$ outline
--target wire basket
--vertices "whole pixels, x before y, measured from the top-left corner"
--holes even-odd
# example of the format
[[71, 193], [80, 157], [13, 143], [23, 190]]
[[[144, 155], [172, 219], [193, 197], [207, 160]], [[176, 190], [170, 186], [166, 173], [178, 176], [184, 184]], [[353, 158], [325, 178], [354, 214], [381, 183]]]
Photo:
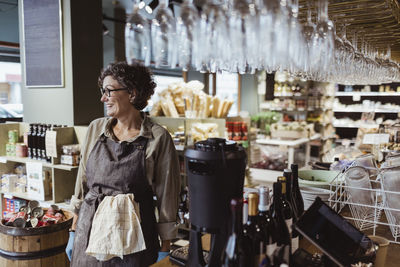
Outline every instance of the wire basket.
[[[390, 207], [389, 197], [397, 196], [400, 197], [400, 192], [389, 191], [384, 188], [382, 184], [382, 171], [380, 170], [378, 175], [370, 178], [371, 187], [367, 188], [350, 186], [345, 177], [345, 173], [349, 168], [357, 166], [357, 163], [353, 163], [348, 167], [343, 170], [334, 178], [330, 184], [331, 193], [329, 199], [329, 204], [336, 212], [340, 213], [347, 204], [348, 206], [352, 217], [344, 216], [345, 219], [352, 221], [357, 228], [361, 231], [365, 231], [371, 229], [373, 235], [376, 235], [376, 231], [378, 227], [385, 227], [390, 229], [392, 237], [388, 238], [390, 242], [400, 244], [400, 209], [397, 207]], [[353, 200], [355, 192], [358, 194], [371, 194], [373, 202], [369, 204], [361, 203]], [[387, 220], [387, 223], [383, 217], [383, 212]]]

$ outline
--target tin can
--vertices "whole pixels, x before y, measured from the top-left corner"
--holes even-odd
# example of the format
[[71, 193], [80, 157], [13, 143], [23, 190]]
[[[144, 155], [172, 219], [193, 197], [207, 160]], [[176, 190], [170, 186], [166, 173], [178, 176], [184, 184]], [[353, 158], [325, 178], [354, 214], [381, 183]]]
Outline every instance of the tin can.
[[18, 141], [18, 131], [16, 130], [12, 130], [8, 131], [8, 133], [9, 143], [14, 144], [16, 144]]
[[17, 218], [13, 221], [13, 225], [14, 227], [23, 228], [26, 226], [26, 220], [23, 218]]
[[26, 145], [23, 143], [17, 143], [16, 146], [16, 156], [19, 157], [27, 157], [27, 153], [28, 149]]
[[44, 215], [42, 214], [44, 213], [42, 208], [40, 207], [34, 207], [36, 208], [32, 209], [32, 213], [31, 214], [33, 218], [38, 218]]
[[28, 205], [30, 208], [32, 210], [37, 207], [39, 206], [39, 202], [35, 200], [31, 200], [28, 204]]

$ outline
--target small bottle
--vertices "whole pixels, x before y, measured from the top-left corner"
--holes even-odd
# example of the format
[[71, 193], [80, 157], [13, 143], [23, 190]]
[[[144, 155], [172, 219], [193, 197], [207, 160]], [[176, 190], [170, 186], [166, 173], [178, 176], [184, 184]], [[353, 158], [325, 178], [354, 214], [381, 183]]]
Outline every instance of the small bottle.
[[38, 159], [37, 155], [38, 141], [37, 136], [38, 126], [37, 124], [33, 124], [32, 141], [32, 158], [34, 159]]

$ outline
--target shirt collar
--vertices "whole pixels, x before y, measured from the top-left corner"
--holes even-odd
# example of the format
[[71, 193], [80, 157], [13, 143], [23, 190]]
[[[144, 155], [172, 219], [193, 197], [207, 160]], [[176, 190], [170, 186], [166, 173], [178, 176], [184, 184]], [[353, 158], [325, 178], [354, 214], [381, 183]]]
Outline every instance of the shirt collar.
[[[150, 139], [151, 138], [153, 138], [152, 129], [151, 131], [152, 127], [153, 123], [152, 123], [150, 118], [143, 112], [141, 112], [141, 115], [143, 119], [140, 130], [139, 135], [127, 140], [127, 142], [131, 142], [135, 140], [140, 136]], [[118, 141], [113, 132], [112, 127], [117, 123], [117, 119], [115, 118], [109, 118], [103, 130], [100, 134], [101, 137], [103, 135], [116, 141]]]

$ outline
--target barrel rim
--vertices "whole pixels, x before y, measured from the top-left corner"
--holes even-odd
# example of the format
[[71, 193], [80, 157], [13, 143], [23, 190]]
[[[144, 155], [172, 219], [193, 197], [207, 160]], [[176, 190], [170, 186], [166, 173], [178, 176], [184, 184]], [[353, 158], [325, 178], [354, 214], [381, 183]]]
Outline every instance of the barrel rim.
[[47, 234], [63, 230], [69, 228], [72, 224], [73, 217], [71, 212], [64, 210], [63, 209], [64, 214], [69, 214], [70, 218], [65, 221], [60, 223], [42, 227], [34, 228], [19, 228], [15, 227], [7, 226], [4, 225], [0, 219], [0, 233], [13, 236], [31, 236], [38, 235]]
[[29, 260], [47, 258], [64, 252], [67, 245], [68, 244], [65, 244], [60, 246], [51, 248], [49, 249], [30, 252], [20, 252], [8, 251], [0, 249], [0, 257], [6, 258], [6, 259], [15, 261], [16, 260]]

